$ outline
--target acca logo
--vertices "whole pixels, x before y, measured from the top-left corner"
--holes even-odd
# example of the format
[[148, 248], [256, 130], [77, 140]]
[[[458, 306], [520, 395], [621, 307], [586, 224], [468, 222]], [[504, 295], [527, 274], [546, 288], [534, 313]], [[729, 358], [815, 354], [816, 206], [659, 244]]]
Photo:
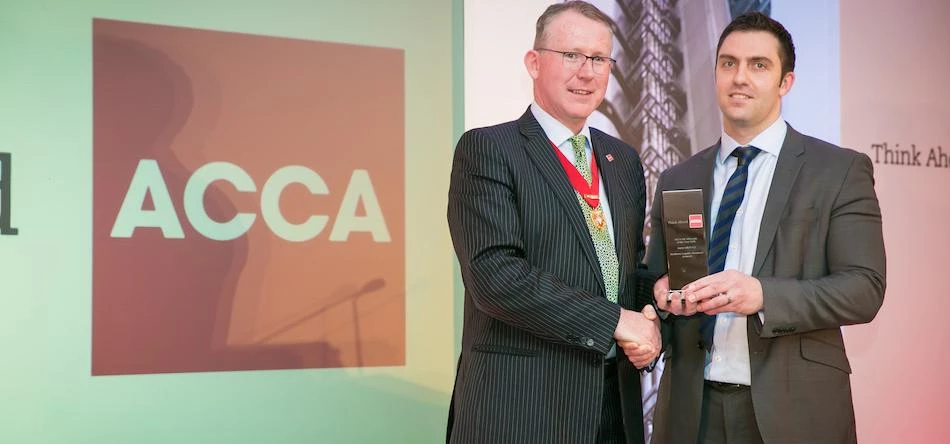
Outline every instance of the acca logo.
[[304, 368], [390, 366], [405, 364], [404, 53], [400, 50], [287, 39], [106, 20], [94, 20], [93, 375]]

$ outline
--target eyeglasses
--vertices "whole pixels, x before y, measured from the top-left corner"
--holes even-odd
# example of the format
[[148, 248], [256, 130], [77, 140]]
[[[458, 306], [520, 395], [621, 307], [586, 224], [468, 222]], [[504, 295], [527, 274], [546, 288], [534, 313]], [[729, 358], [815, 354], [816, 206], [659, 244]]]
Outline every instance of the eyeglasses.
[[573, 70], [580, 69], [583, 64], [590, 60], [592, 69], [594, 73], [599, 75], [609, 73], [615, 63], [616, 65], [616, 60], [609, 57], [599, 56], [589, 56], [583, 53], [568, 51], [561, 51], [545, 48], [536, 48], [535, 51], [546, 51], [561, 54], [564, 67]]

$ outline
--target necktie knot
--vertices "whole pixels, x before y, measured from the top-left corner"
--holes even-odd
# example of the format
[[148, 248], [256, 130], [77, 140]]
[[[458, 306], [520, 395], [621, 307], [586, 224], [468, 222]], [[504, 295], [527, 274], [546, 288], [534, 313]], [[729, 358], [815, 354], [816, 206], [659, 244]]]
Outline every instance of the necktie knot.
[[760, 149], [753, 146], [747, 146], [745, 147], [738, 147], [734, 149], [731, 155], [737, 158], [738, 166], [741, 167], [748, 165], [761, 151]]
[[575, 155], [575, 161], [574, 163], [577, 169], [589, 184], [592, 180], [590, 168], [587, 162], [586, 154], [587, 140], [586, 136], [582, 134], [578, 134], [569, 138]]

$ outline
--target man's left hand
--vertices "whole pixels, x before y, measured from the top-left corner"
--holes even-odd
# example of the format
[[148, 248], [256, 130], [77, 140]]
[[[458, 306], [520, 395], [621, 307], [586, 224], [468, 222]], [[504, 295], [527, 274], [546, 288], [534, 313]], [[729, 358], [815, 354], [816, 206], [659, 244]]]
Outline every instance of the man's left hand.
[[761, 283], [756, 278], [735, 270], [727, 270], [699, 279], [683, 287], [686, 299], [697, 304], [697, 310], [712, 315], [727, 312], [732, 312], [747, 315], [758, 313], [763, 307], [763, 297]]

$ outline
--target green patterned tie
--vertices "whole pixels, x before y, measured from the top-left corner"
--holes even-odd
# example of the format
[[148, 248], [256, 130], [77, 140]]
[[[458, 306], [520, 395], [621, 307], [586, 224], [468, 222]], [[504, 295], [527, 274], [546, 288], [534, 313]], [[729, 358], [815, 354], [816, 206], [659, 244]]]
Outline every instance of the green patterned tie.
[[[602, 230], [595, 226], [591, 217], [592, 209], [583, 198], [580, 193], [575, 191], [579, 203], [595, 248], [604, 280], [608, 300], [616, 303], [618, 299], [619, 264], [613, 242], [606, 228]], [[591, 181], [591, 173], [586, 156], [587, 137], [579, 134], [571, 137], [570, 139], [575, 155], [575, 165], [577, 169], [590, 185]], [[598, 204], [598, 208], [602, 209], [602, 205]], [[600, 197], [605, 200], [605, 195]], [[598, 183], [593, 185], [599, 187]]]

